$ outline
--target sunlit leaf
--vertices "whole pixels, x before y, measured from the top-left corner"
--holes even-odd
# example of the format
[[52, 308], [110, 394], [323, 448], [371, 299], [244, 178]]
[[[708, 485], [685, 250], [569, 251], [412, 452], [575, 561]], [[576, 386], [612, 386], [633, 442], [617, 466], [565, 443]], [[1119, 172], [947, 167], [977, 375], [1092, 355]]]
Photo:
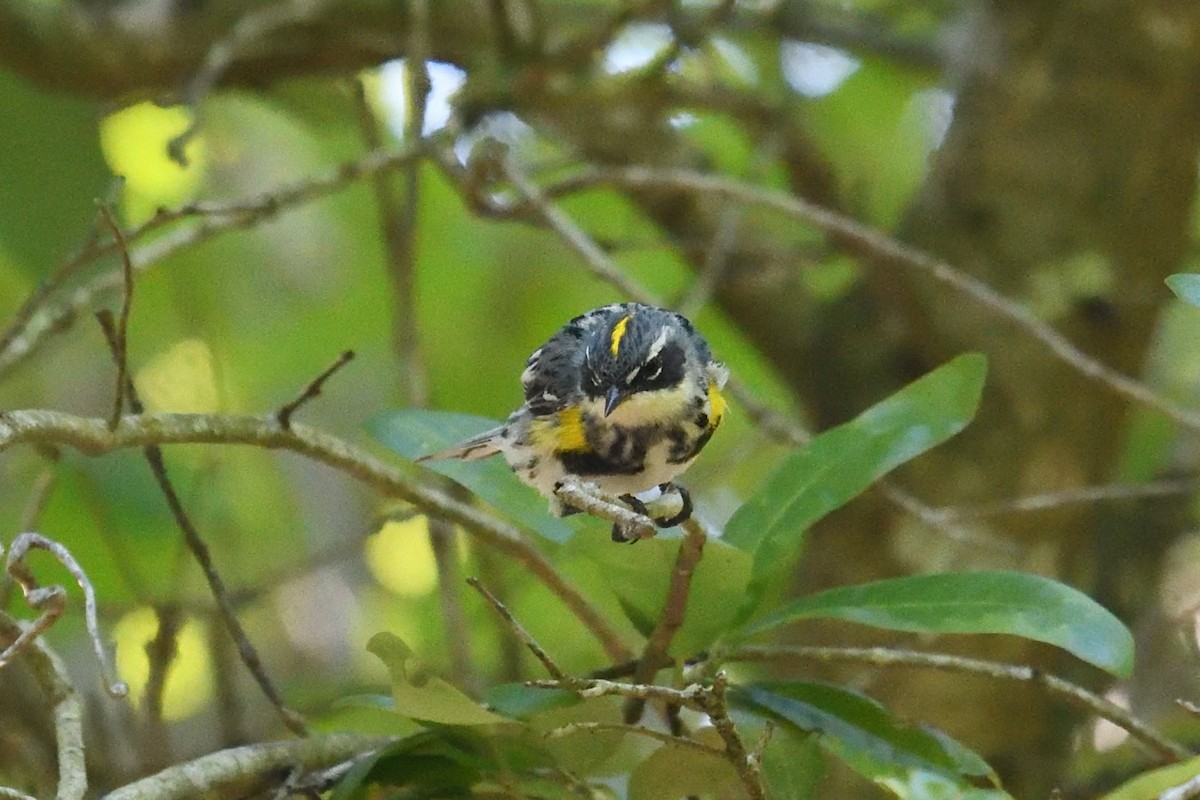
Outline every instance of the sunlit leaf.
[[1194, 306], [1200, 306], [1200, 274], [1184, 274], [1171, 275], [1165, 279], [1167, 285], [1178, 298]]
[[926, 633], [1009, 634], [1055, 645], [1096, 666], [1118, 676], [1127, 676], [1133, 668], [1134, 643], [1131, 633], [1115, 616], [1084, 594], [1068, 586], [1040, 576], [1007, 572], [971, 572], [912, 576], [828, 590], [794, 600], [745, 628], [744, 635], [754, 635], [802, 618], [835, 618], [893, 630]]
[[1165, 792], [1186, 783], [1200, 775], [1200, 756], [1179, 763], [1173, 764], [1143, 773], [1124, 783], [1114, 790], [1102, 796], [1098, 800], [1156, 800], [1167, 796]]
[[399, 638], [387, 632], [374, 634], [366, 648], [386, 664], [392, 679], [392, 694], [397, 712], [417, 720], [450, 725], [483, 725], [507, 722], [504, 718], [490, 712], [447, 682], [435, 676], [423, 672], [415, 662], [411, 649]]
[[956, 434], [972, 419], [979, 402], [986, 370], [986, 359], [980, 354], [967, 354], [958, 357], [912, 383], [849, 422], [820, 435], [782, 462], [762, 488], [741, 506], [726, 526], [725, 539], [739, 548], [753, 554], [753, 578], [741, 615], [752, 614], [774, 572], [791, 563], [801, 548], [805, 531], [816, 521], [856, 496], [885, 474]]
[[[518, 480], [507, 466], [502, 457], [497, 456], [485, 461], [464, 462], [455, 460], [428, 461], [422, 465], [456, 481], [521, 525], [552, 541], [563, 542], [572, 537], [573, 529], [564, 521], [549, 514], [547, 500]], [[412, 409], [401, 409], [378, 414], [366, 424], [373, 437], [409, 460], [442, 450], [499, 424], [494, 420], [458, 413]]]
[[973, 788], [982, 781], [991, 782], [995, 777], [978, 756], [962, 757], [965, 747], [945, 747], [943, 738], [921, 728], [900, 723], [884, 708], [873, 700], [843, 687], [820, 683], [790, 682], [736, 687], [730, 690], [730, 697], [737, 705], [790, 725], [801, 731], [819, 734], [817, 740], [821, 747], [870, 780], [899, 786], [923, 773], [932, 773], [949, 779], [961, 789]]

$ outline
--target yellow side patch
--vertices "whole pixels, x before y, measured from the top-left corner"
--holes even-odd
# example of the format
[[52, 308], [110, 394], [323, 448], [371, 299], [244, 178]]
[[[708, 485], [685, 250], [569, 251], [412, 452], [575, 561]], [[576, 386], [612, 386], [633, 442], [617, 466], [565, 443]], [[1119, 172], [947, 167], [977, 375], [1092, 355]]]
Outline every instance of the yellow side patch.
[[710, 382], [708, 388], [708, 396], [710, 407], [710, 418], [709, 427], [714, 428], [719, 424], [726, 410], [726, 402], [715, 382]]
[[588, 443], [580, 409], [572, 406], [557, 413], [557, 425], [554, 429], [554, 449], [560, 451], [587, 451], [591, 449]]
[[617, 322], [614, 327], [612, 332], [610, 346], [612, 355], [617, 356], [620, 343], [625, 334], [632, 315], [627, 315]]

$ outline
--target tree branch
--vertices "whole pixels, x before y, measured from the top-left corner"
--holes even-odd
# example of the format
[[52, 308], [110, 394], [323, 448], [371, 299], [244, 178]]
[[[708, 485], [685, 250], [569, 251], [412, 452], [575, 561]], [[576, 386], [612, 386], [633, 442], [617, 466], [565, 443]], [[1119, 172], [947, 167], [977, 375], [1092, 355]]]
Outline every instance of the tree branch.
[[632, 654], [600, 612], [538, 551], [521, 530], [429, 486], [346, 441], [297, 422], [285, 430], [274, 416], [207, 414], [148, 414], [124, 417], [114, 431], [108, 431], [106, 421], [47, 410], [0, 411], [0, 453], [18, 443], [58, 443], [92, 455], [128, 448], [188, 443], [241, 444], [295, 452], [332, 467], [387, 494], [404, 499], [426, 511], [458, 523], [484, 543], [514, 558], [558, 596], [603, 646], [609, 658], [616, 662], [628, 661]]
[[320, 770], [370, 753], [395, 741], [392, 737], [379, 737], [354, 734], [331, 734], [286, 741], [261, 743], [225, 750], [167, 768], [156, 774], [120, 788], [105, 796], [105, 800], [184, 800], [188, 798], [228, 796], [246, 797], [256, 795], [277, 785], [283, 775], [296, 768], [306, 771]]

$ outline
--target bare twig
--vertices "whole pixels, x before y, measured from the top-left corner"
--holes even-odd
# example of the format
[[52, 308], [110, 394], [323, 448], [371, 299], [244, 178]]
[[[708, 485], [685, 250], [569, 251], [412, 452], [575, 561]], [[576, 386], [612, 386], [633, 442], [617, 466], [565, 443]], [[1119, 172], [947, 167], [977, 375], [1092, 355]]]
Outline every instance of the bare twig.
[[[82, 800], [87, 790], [87, 776], [83, 730], [83, 703], [68, 676], [65, 666], [57, 655], [42, 638], [37, 637], [19, 649], [26, 664], [52, 707], [57, 750], [59, 779], [55, 800]], [[31, 628], [22, 625], [0, 611], [0, 646], [13, 651]]]
[[712, 755], [723, 756], [724, 751], [691, 739], [639, 725], [592, 722], [575, 722], [548, 731], [543, 735], [547, 738], [560, 738], [581, 733], [608, 732], [629, 733], [657, 740], [666, 744], [682, 746]]
[[1030, 495], [974, 506], [952, 506], [933, 510], [936, 515], [947, 521], [971, 520], [1011, 513], [1024, 513], [1059, 508], [1072, 505], [1112, 501], [1121, 501], [1186, 494], [1194, 492], [1200, 487], [1200, 479], [1188, 478], [1161, 480], [1138, 484], [1113, 484], [1081, 487], [1054, 492]]
[[62, 586], [41, 587], [25, 561], [30, 549], [41, 549], [50, 552], [74, 578], [84, 593], [85, 603], [85, 621], [106, 689], [110, 696], [120, 698], [128, 695], [128, 685], [116, 678], [103, 647], [97, 616], [95, 593], [90, 580], [79, 563], [63, 545], [38, 533], [27, 532], [18, 535], [11, 544], [6, 558], [6, 572], [20, 586], [27, 601], [31, 607], [41, 612], [41, 616], [0, 654], [0, 667], [35, 640], [61, 616], [65, 609], [66, 595]]
[[333, 375], [352, 360], [355, 356], [354, 350], [347, 350], [342, 352], [334, 362], [306, 385], [300, 394], [292, 400], [279, 408], [276, 412], [276, 417], [280, 425], [286, 429], [290, 427], [292, 415], [304, 404], [320, 395], [323, 386]]
[[127, 344], [128, 322], [131, 309], [133, 290], [133, 268], [129, 253], [128, 246], [121, 228], [111, 209], [106, 205], [101, 204], [100, 209], [103, 217], [113, 236], [120, 256], [122, 268], [121, 274], [123, 290], [121, 306], [112, 338], [112, 354], [117, 370], [115, 385], [113, 407], [109, 422], [110, 429], [115, 429], [122, 413], [125, 395], [125, 387], [128, 371]]
[[[130, 258], [135, 272], [139, 273], [170, 255], [226, 232], [252, 227], [288, 208], [321, 198], [341, 190], [366, 177], [397, 168], [422, 154], [420, 147], [412, 146], [397, 150], [375, 151], [358, 160], [343, 163], [324, 175], [281, 187], [254, 197], [227, 203], [195, 202], [162, 212], [124, 235], [129, 244], [139, 241], [152, 231], [188, 218], [200, 218], [197, 223], [164, 234], [151, 243], [130, 251]], [[51, 334], [67, 329], [77, 318], [93, 305], [97, 297], [120, 287], [123, 282], [121, 270], [100, 274], [55, 305], [39, 301], [38, 306], [14, 330], [0, 351], [0, 376], [35, 352]], [[98, 242], [79, 253], [68, 265], [74, 270], [101, 257], [117, 252], [114, 242]]]
[[642, 702], [661, 702], [671, 706], [690, 708], [708, 715], [714, 727], [725, 743], [725, 755], [738, 773], [750, 797], [754, 800], [764, 800], [765, 791], [759, 766], [752, 753], [746, 749], [728, 713], [725, 698], [728, 677], [720, 670], [714, 677], [714, 682], [711, 688], [696, 683], [680, 689], [650, 684], [629, 684], [597, 679], [581, 679], [568, 677], [560, 680], [527, 681], [526, 685], [538, 688], [564, 689], [575, 692], [581, 697], [618, 696]]
[[555, 489], [555, 493], [566, 505], [617, 525], [628, 539], [653, 537], [658, 530], [653, 520], [646, 516], [631, 510], [603, 494], [594, 486], [583, 482], [575, 476], [568, 475]]
[[[275, 708], [285, 726], [297, 735], [304, 736], [308, 734], [307, 725], [301, 715], [288, 707], [281, 694], [268, 674], [262, 661], [236, 614], [223, 579], [216, 568], [209, 548], [185, 509], [168, 473], [162, 449], [157, 442], [149, 442], [142, 447], [143, 455], [190, 552], [203, 573], [224, 624], [235, 643], [240, 657], [264, 695]], [[137, 415], [143, 415], [144, 409], [133, 382], [127, 378], [125, 388], [131, 410]], [[110, 315], [97, 314], [106, 335], [115, 359], [116, 355], [115, 334]]]
[[566, 673], [515, 618], [506, 606], [484, 587], [478, 579], [472, 577], [467, 579], [468, 584], [478, 591], [481, 595], [493, 608], [505, 622], [515, 637], [525, 645], [529, 650], [543, 665], [552, 677], [560, 680], [566, 678]]
[[1028, 666], [955, 656], [882, 647], [860, 648], [801, 646], [742, 646], [721, 657], [723, 661], [813, 660], [835, 662], [844, 661], [869, 664], [878, 667], [901, 666], [936, 669], [984, 676], [996, 679], [1029, 683], [1043, 687], [1050, 693], [1082, 707], [1127, 731], [1159, 757], [1167, 761], [1181, 760], [1191, 755], [1187, 748], [1169, 739], [1125, 709], [1071, 682]]
[[239, 796], [254, 796], [270, 790], [293, 769], [322, 770], [373, 752], [394, 742], [395, 738], [339, 733], [283, 741], [260, 743], [225, 750], [169, 767], [156, 774], [119, 788], [106, 796], [105, 800], [182, 800], [198, 797], [218, 797], [233, 793]]
[[[647, 640], [633, 677], [633, 683], [647, 683], [653, 680], [655, 673], [670, 662], [668, 651], [671, 642], [684, 621], [691, 582], [696, 568], [701, 560], [707, 538], [705, 533], [695, 521], [690, 519], [683, 524], [684, 536], [680, 545], [659, 621]], [[641, 718], [645, 706], [642, 702], [635, 699], [627, 702], [624, 711], [625, 724], [633, 724]]]
[[143, 697], [147, 728], [145, 740], [145, 763], [155, 770], [162, 769], [171, 762], [169, 740], [162, 716], [164, 693], [169, 670], [177, 655], [178, 636], [183, 624], [183, 615], [178, 607], [162, 605], [155, 608], [158, 626], [155, 637], [145, 645], [149, 671]]
[[735, 726], [729, 717], [725, 697], [728, 684], [726, 673], [722, 670], [715, 675], [712, 688], [706, 695], [705, 710], [715, 728], [725, 743], [727, 756], [738, 771], [749, 796], [753, 800], [765, 800], [765, 790], [762, 780], [760, 765], [751, 752], [747, 750]]
[[341, 439], [297, 422], [285, 430], [272, 415], [196, 414], [145, 414], [123, 418], [116, 431], [108, 431], [105, 421], [46, 410], [0, 411], [0, 452], [20, 443], [61, 444], [93, 455], [124, 448], [190, 443], [239, 444], [293, 451], [334, 468], [381, 491], [460, 524], [482, 542], [512, 557], [553, 592], [600, 642], [613, 662], [629, 661], [631, 653], [605, 618], [574, 586], [570, 584], [519, 529], [418, 480]]
[[[99, 210], [83, 241], [74, 254], [64, 260], [50, 275], [39, 281], [17, 310], [13, 317], [0, 333], [0, 357], [4, 354], [13, 340], [19, 333], [42, 303], [92, 260], [87, 255], [97, 251], [103, 219], [103, 215]], [[106, 200], [100, 203], [101, 208], [114, 205], [124, 184], [123, 178], [117, 177], [113, 182]]]
[[143, 453], [162, 492], [172, 515], [197, 563], [205, 576], [223, 622], [235, 644], [241, 659], [288, 729], [301, 736], [308, 735], [307, 725], [301, 715], [289, 707], [269, 676], [261, 659], [232, 608], [227, 589], [213, 561], [210, 550], [184, 508], [182, 502], [169, 477], [161, 449], [156, 444], [143, 447]]
[[187, 129], [167, 142], [167, 151], [170, 157], [182, 167], [188, 166], [186, 146], [199, 130], [201, 123], [200, 105], [228, 68], [249, 45], [259, 44], [273, 34], [289, 26], [300, 23], [315, 15], [323, 4], [320, 0], [283, 0], [275, 4], [251, 10], [237, 20], [226, 35], [213, 43], [207, 50], [203, 63], [182, 94], [182, 100], [193, 108], [193, 119]]

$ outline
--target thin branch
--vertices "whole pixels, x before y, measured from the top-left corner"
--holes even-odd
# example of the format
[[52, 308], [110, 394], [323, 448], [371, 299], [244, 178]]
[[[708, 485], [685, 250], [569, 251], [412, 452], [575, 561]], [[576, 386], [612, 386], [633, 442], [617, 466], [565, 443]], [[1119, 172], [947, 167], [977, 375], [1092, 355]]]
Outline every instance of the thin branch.
[[[83, 705], [82, 700], [70, 680], [63, 662], [42, 638], [37, 637], [20, 650], [26, 664], [52, 707], [57, 750], [59, 777], [56, 800], [82, 800], [87, 790], [87, 776], [83, 730]], [[0, 611], [0, 645], [9, 650], [16, 649], [18, 642], [25, 637], [30, 628], [22, 625]]]
[[21, 588], [26, 600], [31, 607], [41, 612], [41, 616], [25, 630], [21, 636], [0, 653], [0, 668], [34, 641], [58, 619], [65, 610], [66, 594], [62, 586], [41, 587], [25, 561], [30, 549], [41, 549], [50, 552], [77, 582], [84, 594], [86, 625], [106, 690], [113, 698], [124, 698], [128, 693], [128, 685], [117, 679], [105, 652], [98, 623], [94, 588], [86, 573], [66, 547], [53, 540], [34, 532], [18, 534], [11, 544], [6, 558], [6, 572]]
[[934, 509], [934, 513], [946, 521], [956, 521], [971, 520], [1012, 513], [1023, 513], [1047, 510], [1073, 505], [1112, 501], [1123, 501], [1194, 493], [1200, 486], [1200, 479], [1188, 478], [1162, 480], [1138, 484], [1112, 484], [1081, 487], [1054, 492], [1029, 495], [976, 506], [956, 506]]
[[250, 10], [234, 23], [226, 35], [212, 43], [206, 51], [203, 63], [182, 93], [182, 101], [193, 108], [193, 119], [187, 129], [167, 142], [167, 151], [170, 157], [182, 167], [188, 167], [186, 152], [187, 145], [199, 130], [201, 123], [200, 105], [233, 62], [252, 45], [261, 45], [267, 38], [283, 29], [306, 21], [315, 15], [325, 3], [318, 0], [283, 0], [275, 4]]
[[[705, 533], [695, 521], [690, 519], [683, 524], [684, 536], [680, 545], [659, 621], [648, 638], [633, 677], [633, 683], [650, 683], [659, 669], [672, 662], [667, 652], [672, 641], [684, 621], [689, 593], [694, 572], [702, 557], [707, 538]], [[636, 699], [626, 703], [624, 710], [624, 720], [626, 724], [633, 724], [641, 718], [645, 705]]]
[[146, 721], [145, 752], [144, 764], [148, 764], [154, 770], [162, 769], [170, 763], [170, 744], [163, 718], [163, 697], [170, 668], [178, 653], [178, 638], [183, 622], [183, 616], [179, 607], [167, 606], [157, 606], [155, 610], [158, 625], [155, 637], [145, 645], [145, 652], [148, 660], [149, 670], [143, 697]]
[[[341, 190], [366, 177], [393, 169], [421, 156], [420, 147], [407, 147], [399, 150], [375, 151], [358, 160], [343, 163], [324, 175], [285, 186], [257, 196], [228, 203], [200, 202], [190, 203], [171, 211], [164, 211], [124, 235], [129, 244], [139, 241], [151, 232], [183, 219], [198, 218], [199, 222], [162, 235], [152, 242], [131, 251], [130, 258], [134, 271], [140, 273], [168, 256], [229, 231], [251, 228], [289, 208], [319, 199]], [[99, 275], [56, 304], [45, 304], [24, 322], [0, 351], [0, 377], [34, 353], [50, 335], [67, 329], [105, 293], [121, 287], [123, 280], [121, 269]], [[71, 263], [73, 269], [117, 251], [115, 242], [98, 243], [80, 253]]]
[[133, 277], [133, 266], [130, 258], [128, 246], [121, 228], [111, 209], [106, 205], [101, 205], [100, 210], [107, 225], [111, 231], [121, 259], [121, 274], [123, 291], [121, 306], [112, 339], [112, 354], [117, 370], [115, 382], [113, 408], [109, 423], [110, 429], [115, 429], [122, 413], [128, 372], [127, 343], [128, 323], [131, 309], [134, 284]]
[[[143, 455], [191, 554], [202, 571], [226, 629], [235, 643], [241, 659], [264, 695], [275, 708], [285, 726], [300, 737], [308, 735], [307, 725], [302, 716], [290, 708], [268, 674], [259, 654], [251, 642], [237, 616], [224, 581], [216, 567], [209, 548], [191, 518], [187, 513], [168, 473], [162, 449], [157, 443], [151, 442], [142, 447]], [[124, 389], [134, 414], [143, 415], [144, 408], [133, 382], [127, 379]], [[117, 354], [116, 333], [112, 326], [111, 315], [97, 314], [109, 342], [114, 358]]]
[[233, 609], [226, 586], [217, 569], [207, 545], [184, 508], [181, 500], [169, 476], [161, 449], [156, 445], [149, 445], [142, 449], [147, 462], [190, 551], [203, 572], [224, 624], [235, 643], [240, 657], [263, 693], [275, 708], [285, 726], [297, 735], [304, 736], [308, 734], [307, 724], [299, 713], [290, 708], [268, 674], [262, 660]]
[[753, 800], [764, 800], [765, 792], [760, 765], [752, 753], [745, 747], [733, 722], [729, 717], [725, 698], [728, 682], [726, 673], [722, 670], [715, 675], [712, 688], [706, 695], [705, 709], [714, 727], [725, 743], [727, 756], [738, 771], [749, 796]]
[[722, 656], [723, 661], [744, 661], [807, 660], [864, 663], [879, 667], [902, 666], [936, 669], [984, 676], [995, 679], [1022, 682], [1044, 687], [1048, 692], [1083, 708], [1127, 731], [1158, 756], [1167, 761], [1178, 761], [1192, 756], [1187, 748], [1169, 739], [1125, 709], [1069, 681], [1027, 666], [949, 655], [880, 647], [865, 648], [800, 646], [742, 646]]
[[653, 537], [658, 529], [653, 520], [642, 514], [632, 511], [599, 491], [594, 485], [590, 485], [582, 481], [575, 476], [568, 475], [555, 489], [555, 495], [568, 506], [610, 522], [619, 527], [627, 541], [635, 539]]
[[625, 662], [632, 654], [605, 618], [554, 566], [519, 529], [418, 480], [402, 470], [341, 439], [297, 422], [285, 430], [272, 415], [194, 414], [144, 414], [124, 417], [115, 431], [108, 431], [105, 421], [48, 410], [0, 411], [0, 452], [20, 443], [62, 444], [93, 455], [119, 449], [187, 443], [240, 444], [293, 451], [334, 468], [389, 495], [411, 502], [425, 511], [456, 522], [484, 543], [512, 557], [557, 595], [599, 641], [612, 661]]
[[569, 677], [559, 680], [541, 680], [525, 682], [530, 687], [569, 690], [584, 698], [603, 696], [617, 696], [641, 702], [661, 702], [671, 706], [689, 708], [706, 714], [725, 743], [725, 754], [737, 772], [752, 800], [764, 800], [765, 791], [759, 766], [752, 753], [746, 749], [727, 711], [725, 697], [727, 677], [723, 670], [714, 675], [714, 682], [711, 688], [696, 683], [680, 689], [650, 684], [629, 684], [597, 679], [582, 679]]
[[547, 738], [560, 738], [581, 733], [608, 732], [629, 733], [657, 740], [663, 743], [685, 747], [711, 755], [724, 756], [726, 752], [694, 740], [639, 725], [593, 722], [575, 722], [552, 729], [542, 735]]
[[467, 578], [467, 583], [478, 592], [488, 602], [504, 621], [516, 638], [526, 646], [529, 650], [543, 665], [552, 677], [559, 680], [566, 678], [567, 674], [515, 618], [507, 607], [498, 599], [476, 578]]
[[[57, 266], [51, 274], [39, 281], [17, 310], [12, 318], [0, 333], [0, 355], [4, 354], [13, 340], [44, 301], [91, 261], [86, 255], [97, 251], [104, 214], [98, 210], [84, 240], [74, 253]], [[101, 208], [113, 205], [124, 185], [124, 180], [118, 176], [113, 182], [106, 200], [99, 202]], [[115, 248], [115, 241], [109, 245]]]
[[241, 797], [253, 796], [270, 790], [293, 769], [322, 770], [376, 751], [394, 742], [395, 738], [339, 733], [275, 742], [260, 743], [225, 750], [169, 767], [156, 774], [122, 787], [106, 795], [105, 800], [187, 800], [191, 798], [235, 795]]
[[300, 394], [292, 400], [279, 408], [276, 412], [276, 418], [281, 426], [286, 429], [290, 427], [292, 415], [303, 405], [319, 396], [324, 385], [332, 376], [352, 360], [355, 356], [354, 350], [346, 350], [328, 367], [306, 385]]

